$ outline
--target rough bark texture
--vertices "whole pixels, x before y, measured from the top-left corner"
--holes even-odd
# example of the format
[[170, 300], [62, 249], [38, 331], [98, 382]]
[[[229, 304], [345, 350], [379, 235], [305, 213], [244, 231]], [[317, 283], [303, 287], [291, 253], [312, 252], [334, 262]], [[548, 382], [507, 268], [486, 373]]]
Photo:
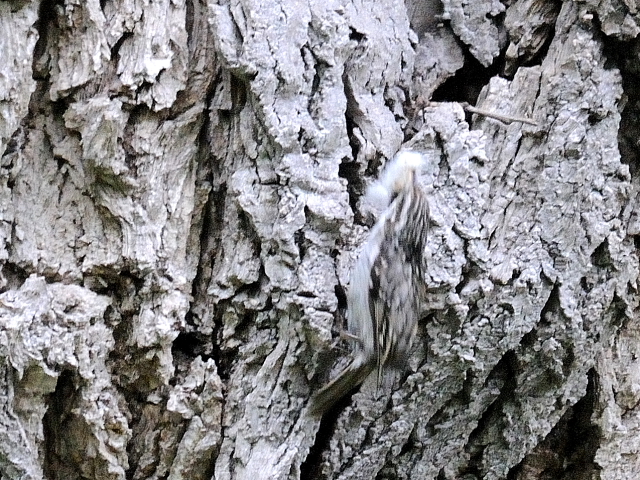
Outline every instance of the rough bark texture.
[[[640, 15], [630, 2], [530, 0], [504, 2], [356, 0], [159, 0], [0, 0], [0, 222], [0, 472], [3, 479], [373, 479], [619, 479], [640, 477], [640, 328], [638, 324], [638, 179]], [[406, 373], [389, 390], [369, 381], [320, 420], [307, 414], [307, 400], [349, 357], [348, 345], [339, 342], [349, 273], [373, 219], [361, 199], [366, 187], [401, 146], [423, 152], [429, 163], [420, 180], [429, 197], [433, 224], [427, 257], [429, 301]], [[459, 101], [485, 110], [535, 120], [537, 127], [467, 115]]]

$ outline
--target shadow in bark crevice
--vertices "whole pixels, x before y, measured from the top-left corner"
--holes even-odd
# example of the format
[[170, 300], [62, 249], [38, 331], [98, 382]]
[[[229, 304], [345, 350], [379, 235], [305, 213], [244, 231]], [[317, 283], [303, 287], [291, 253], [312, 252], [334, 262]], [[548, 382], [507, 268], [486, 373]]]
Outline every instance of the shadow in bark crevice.
[[46, 402], [47, 410], [42, 421], [44, 438], [42, 443], [44, 450], [43, 472], [45, 478], [49, 480], [82, 478], [82, 473], [79, 469], [79, 465], [74, 463], [73, 458], [84, 463], [86, 457], [83, 450], [84, 442], [78, 442], [83, 436], [83, 432], [77, 428], [81, 425], [73, 418], [80, 419], [72, 410], [77, 407], [77, 401], [79, 393], [77, 373], [65, 369], [59, 376], [54, 392], [49, 395]]
[[32, 70], [33, 78], [37, 80], [46, 80], [49, 76], [48, 62], [41, 61], [49, 54], [48, 49], [53, 42], [51, 37], [58, 34], [59, 28], [57, 24], [58, 15], [57, 8], [63, 9], [65, 1], [61, 0], [43, 0], [40, 4], [38, 12], [38, 18], [33, 26], [38, 31], [38, 39], [35, 46], [33, 54]]
[[[624, 93], [619, 101], [620, 121], [618, 132], [618, 147], [621, 157], [621, 162], [629, 166], [629, 170], [634, 183], [638, 183], [638, 172], [640, 168], [640, 151], [638, 139], [640, 138], [640, 65], [637, 60], [640, 54], [640, 39], [629, 41], [621, 41], [610, 37], [600, 37], [604, 47], [603, 52], [607, 59], [605, 67], [618, 70], [622, 78], [622, 87]], [[598, 21], [597, 16], [593, 21]], [[599, 119], [594, 117], [594, 121]]]
[[467, 103], [470, 105], [475, 105], [481, 91], [491, 78], [499, 73], [498, 61], [496, 60], [490, 67], [485, 67], [467, 51], [465, 46], [464, 53], [465, 57], [464, 66], [460, 69], [451, 77], [446, 80], [432, 95], [431, 101], [438, 102], [456, 102]]
[[311, 447], [307, 456], [300, 468], [300, 479], [314, 480], [323, 478], [321, 469], [323, 462], [323, 454], [329, 449], [330, 443], [339, 415], [351, 402], [351, 394], [348, 394], [334, 405], [330, 410], [326, 412], [323, 416], [316, 434], [315, 441]]
[[513, 402], [516, 388], [517, 364], [517, 358], [514, 350], [509, 350], [502, 357], [485, 380], [484, 387], [492, 389], [498, 388], [499, 392], [495, 399], [482, 414], [475, 429], [471, 432], [465, 449], [469, 456], [467, 467], [461, 471], [459, 475], [472, 474], [480, 479], [483, 466], [483, 457], [485, 448], [497, 440], [504, 429], [505, 423], [503, 408], [506, 403]]
[[598, 380], [596, 371], [592, 368], [588, 373], [588, 382], [585, 395], [573, 406], [569, 407], [548, 435], [516, 466], [512, 468], [507, 476], [507, 480], [519, 480], [548, 479], [566, 480], [580, 478], [599, 478], [599, 473], [600, 468], [595, 461], [595, 455], [599, 447], [601, 436], [600, 428], [591, 422], [597, 403], [597, 384]]

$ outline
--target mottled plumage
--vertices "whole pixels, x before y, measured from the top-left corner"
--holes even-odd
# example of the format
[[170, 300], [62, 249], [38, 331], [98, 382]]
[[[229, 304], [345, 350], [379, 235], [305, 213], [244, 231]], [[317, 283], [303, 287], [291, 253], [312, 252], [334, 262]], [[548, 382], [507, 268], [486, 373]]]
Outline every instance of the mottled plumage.
[[353, 362], [335, 379], [312, 397], [311, 413], [322, 414], [351, 390], [363, 382], [373, 370], [377, 370], [378, 385], [382, 383], [383, 369], [387, 365], [399, 366], [404, 365], [416, 332], [418, 318], [424, 295], [423, 259], [429, 226], [429, 214], [427, 200], [417, 182], [416, 173], [423, 165], [422, 155], [412, 152], [400, 152], [385, 170], [372, 192], [386, 197], [386, 207], [371, 230], [367, 241], [352, 273], [347, 298], [347, 314], [349, 331], [359, 339]]

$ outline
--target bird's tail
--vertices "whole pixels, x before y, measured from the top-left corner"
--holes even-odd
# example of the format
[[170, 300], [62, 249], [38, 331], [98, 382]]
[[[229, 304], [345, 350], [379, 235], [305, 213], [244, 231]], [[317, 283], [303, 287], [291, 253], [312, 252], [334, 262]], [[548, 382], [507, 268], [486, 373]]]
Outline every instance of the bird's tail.
[[309, 411], [311, 415], [321, 416], [365, 380], [375, 367], [375, 362], [367, 361], [363, 355], [358, 355], [350, 365], [344, 370], [332, 381], [320, 390], [311, 398]]

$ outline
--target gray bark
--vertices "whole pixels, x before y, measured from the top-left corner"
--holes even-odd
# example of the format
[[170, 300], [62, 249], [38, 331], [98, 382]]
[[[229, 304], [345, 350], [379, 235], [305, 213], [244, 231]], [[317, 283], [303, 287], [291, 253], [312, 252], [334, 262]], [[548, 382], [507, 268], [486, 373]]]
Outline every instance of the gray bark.
[[[417, 1], [251, 0], [129, 0], [41, 2], [0, 0], [0, 55], [0, 468], [2, 479], [188, 479], [405, 478], [450, 479], [637, 478], [640, 474], [638, 279], [637, 65], [639, 13], [627, 2], [516, 0], [512, 2]], [[342, 292], [373, 219], [361, 196], [383, 166], [401, 147], [421, 151], [429, 162], [419, 181], [430, 199], [432, 222], [427, 257], [429, 301], [406, 371], [380, 390], [372, 379], [320, 420], [307, 413], [308, 398], [349, 360], [349, 345], [338, 340], [345, 308]], [[535, 120], [536, 126], [465, 114], [463, 100], [485, 111]]]

